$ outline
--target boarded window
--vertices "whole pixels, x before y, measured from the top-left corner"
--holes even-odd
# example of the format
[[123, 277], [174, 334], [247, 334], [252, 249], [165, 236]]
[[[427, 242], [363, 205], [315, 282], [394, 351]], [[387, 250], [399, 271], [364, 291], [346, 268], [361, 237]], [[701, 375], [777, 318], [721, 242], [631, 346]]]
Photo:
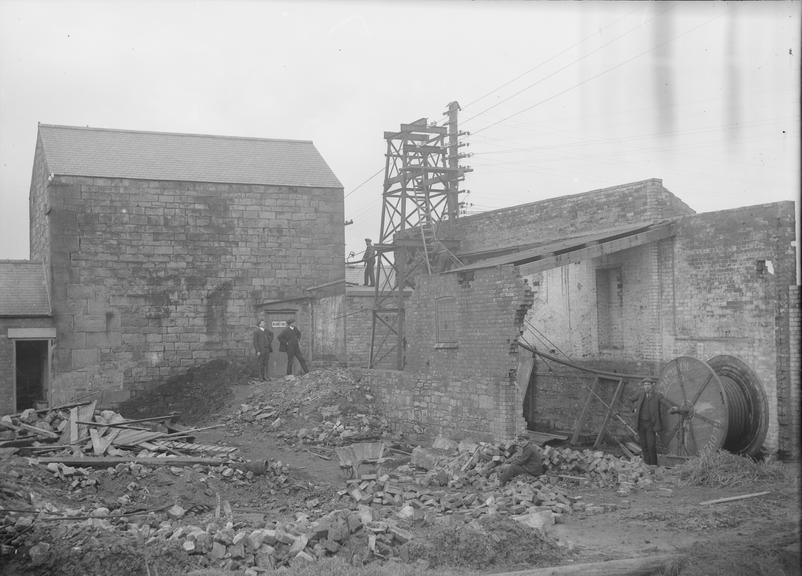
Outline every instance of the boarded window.
[[452, 297], [443, 297], [436, 299], [435, 304], [436, 335], [438, 344], [453, 344], [457, 342], [457, 311], [456, 298]]
[[598, 333], [599, 349], [623, 349], [623, 284], [621, 268], [596, 269], [596, 286]]

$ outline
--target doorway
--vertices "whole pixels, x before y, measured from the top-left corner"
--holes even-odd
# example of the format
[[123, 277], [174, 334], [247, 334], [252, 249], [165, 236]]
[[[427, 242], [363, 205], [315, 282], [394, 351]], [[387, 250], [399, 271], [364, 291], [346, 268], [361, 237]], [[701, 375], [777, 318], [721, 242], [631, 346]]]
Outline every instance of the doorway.
[[48, 359], [49, 340], [15, 340], [15, 378], [16, 408], [17, 412], [30, 408], [35, 408], [37, 402], [46, 401], [47, 397], [46, 391], [47, 387]]
[[297, 313], [296, 309], [269, 309], [263, 311], [263, 317], [266, 321], [267, 329], [273, 332], [274, 337], [272, 345], [273, 351], [270, 356], [268, 367], [268, 373], [271, 378], [281, 377], [286, 375], [287, 363], [287, 356], [285, 352], [279, 351], [279, 346], [278, 337], [281, 332], [287, 325], [287, 320], [296, 318]]

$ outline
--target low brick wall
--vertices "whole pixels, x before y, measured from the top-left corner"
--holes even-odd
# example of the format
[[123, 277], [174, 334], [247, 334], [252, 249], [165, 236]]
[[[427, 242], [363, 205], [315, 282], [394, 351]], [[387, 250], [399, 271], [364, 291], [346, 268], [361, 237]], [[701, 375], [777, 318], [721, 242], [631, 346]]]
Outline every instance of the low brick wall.
[[517, 404], [515, 386], [507, 382], [500, 382], [489, 377], [447, 379], [392, 370], [371, 369], [362, 371], [362, 381], [369, 385], [393, 430], [433, 438], [440, 435], [455, 439], [467, 438], [479, 441], [505, 441], [511, 438], [507, 421]]

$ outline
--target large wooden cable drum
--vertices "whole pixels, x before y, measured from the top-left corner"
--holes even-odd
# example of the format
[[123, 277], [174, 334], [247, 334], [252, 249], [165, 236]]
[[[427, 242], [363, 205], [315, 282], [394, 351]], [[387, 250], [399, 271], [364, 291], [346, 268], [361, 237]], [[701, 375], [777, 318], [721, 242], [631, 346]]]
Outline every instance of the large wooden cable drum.
[[757, 375], [744, 363], [735, 357], [723, 355], [714, 357], [708, 362], [685, 356], [674, 359], [665, 366], [659, 377], [657, 388], [664, 398], [663, 427], [660, 437], [661, 451], [670, 455], [686, 457], [698, 455], [704, 451], [722, 448], [734, 453], [753, 455], [759, 451], [765, 438], [768, 422], [765, 393]]

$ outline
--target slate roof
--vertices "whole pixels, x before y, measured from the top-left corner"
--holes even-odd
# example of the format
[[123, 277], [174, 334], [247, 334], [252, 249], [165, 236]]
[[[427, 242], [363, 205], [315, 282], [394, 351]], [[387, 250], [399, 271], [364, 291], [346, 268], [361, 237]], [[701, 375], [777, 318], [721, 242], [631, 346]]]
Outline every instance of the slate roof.
[[48, 316], [52, 314], [47, 290], [45, 273], [42, 263], [18, 260], [0, 260], [0, 316], [14, 316], [18, 317], [33, 316]]
[[59, 175], [157, 180], [339, 188], [343, 187], [311, 141], [249, 138], [205, 135], [119, 130], [39, 124], [39, 131], [49, 172]]

